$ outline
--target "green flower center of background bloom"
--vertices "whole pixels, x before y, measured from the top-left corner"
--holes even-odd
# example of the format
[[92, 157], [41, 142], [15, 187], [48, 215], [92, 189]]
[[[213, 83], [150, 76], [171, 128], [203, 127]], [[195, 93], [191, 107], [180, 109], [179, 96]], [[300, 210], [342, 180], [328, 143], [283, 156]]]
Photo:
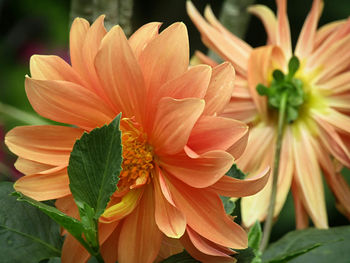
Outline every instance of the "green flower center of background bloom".
[[288, 73], [284, 74], [282, 71], [277, 69], [273, 71], [273, 78], [271, 82], [269, 87], [267, 87], [262, 84], [258, 84], [256, 88], [259, 95], [263, 96], [267, 96], [268, 102], [269, 107], [276, 110], [280, 110], [281, 100], [283, 96], [287, 96], [286, 109], [286, 118], [289, 124], [298, 119], [299, 115], [300, 115], [299, 111], [301, 107], [304, 103], [306, 99], [306, 95], [303, 89], [303, 82], [299, 79], [294, 77], [300, 66], [300, 62], [296, 56], [294, 56], [289, 60], [288, 67]]

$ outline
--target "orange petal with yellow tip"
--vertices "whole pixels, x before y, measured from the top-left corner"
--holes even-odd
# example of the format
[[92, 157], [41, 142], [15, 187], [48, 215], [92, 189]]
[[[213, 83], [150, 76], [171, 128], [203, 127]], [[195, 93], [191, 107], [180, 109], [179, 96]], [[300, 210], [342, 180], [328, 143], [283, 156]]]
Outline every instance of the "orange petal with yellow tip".
[[131, 35], [128, 41], [130, 46], [133, 51], [136, 58], [138, 59], [143, 51], [150, 41], [154, 39], [158, 34], [159, 29], [162, 24], [163, 23], [156, 22], [152, 22], [146, 24], [141, 27]]
[[96, 56], [95, 65], [99, 78], [103, 86], [103, 92], [107, 95], [116, 111], [117, 112], [122, 112], [124, 117], [130, 118], [134, 116], [139, 123], [144, 110], [144, 99], [146, 95], [142, 73], [137, 61], [131, 49], [124, 33], [120, 26], [114, 26], [105, 36], [102, 41], [100, 49]]
[[153, 129], [150, 135], [150, 142], [153, 147], [156, 154], [159, 155], [166, 155], [178, 153], [183, 149], [190, 135], [192, 129], [198, 119], [202, 113], [205, 105], [204, 100], [193, 98], [179, 99], [179, 100], [168, 97], [163, 97], [159, 102], [154, 122]]
[[121, 199], [121, 201], [107, 208], [101, 216], [99, 220], [101, 222], [105, 223], [109, 223], [120, 220], [130, 214], [135, 208], [138, 204], [141, 198], [143, 193], [143, 189], [138, 188], [138, 189], [131, 190], [126, 193]]
[[69, 180], [66, 168], [57, 172], [49, 174], [36, 174], [24, 176], [17, 180], [14, 185], [15, 190], [38, 201], [50, 200], [60, 198], [71, 194], [69, 187]]
[[197, 154], [191, 152], [189, 156], [190, 149], [185, 153], [174, 155], [161, 156], [159, 162], [162, 167], [171, 174], [185, 183], [194, 187], [201, 188], [207, 187], [213, 184], [219, 180], [229, 169], [232, 165], [234, 160], [232, 156], [227, 152], [218, 150], [206, 152], [200, 155], [195, 155]]
[[201, 262], [210, 263], [235, 263], [236, 259], [232, 257], [227, 257], [214, 256], [206, 254], [197, 249], [193, 243], [192, 242], [188, 234], [186, 232], [181, 238], [180, 240], [185, 249], [190, 253], [190, 255]]
[[317, 228], [327, 228], [328, 224], [324, 196], [323, 184], [320, 169], [315, 151], [312, 146], [315, 142], [312, 141], [316, 140], [310, 136], [304, 126], [300, 126], [298, 129], [297, 139], [293, 140], [293, 152], [295, 160], [299, 160], [295, 162], [295, 181], [299, 187], [301, 199], [305, 208], [310, 216], [313, 222]]
[[100, 127], [109, 122], [115, 117], [115, 113], [106, 105], [106, 103], [95, 94], [86, 89], [81, 86], [74, 83], [64, 81], [44, 80], [36, 80], [26, 77], [25, 83], [26, 91], [29, 100], [34, 109], [42, 116], [59, 122], [76, 125], [84, 129], [90, 130], [96, 127]]
[[172, 177], [167, 176], [166, 179], [173, 198], [176, 205], [184, 214], [189, 226], [200, 235], [213, 242], [221, 246], [239, 249], [247, 248], [247, 236], [245, 231], [229, 217], [226, 214], [221, 200], [219, 196], [213, 192], [207, 189], [199, 189], [193, 188]]
[[[24, 126], [16, 127], [6, 134], [5, 138], [5, 142], [11, 151], [20, 157], [33, 161], [42, 163], [47, 165], [58, 166], [67, 166], [68, 164], [70, 153], [76, 140], [80, 138], [83, 132], [81, 129], [70, 127], [45, 125], [43, 126]], [[22, 166], [19, 162], [18, 166]]]
[[154, 216], [155, 211], [153, 185], [149, 183], [146, 187], [145, 191], [139, 204], [129, 216], [125, 218], [122, 224], [121, 229], [118, 246], [118, 263], [130, 263], [153, 262], [157, 256], [161, 245], [162, 233], [157, 227]]
[[182, 23], [174, 23], [161, 32], [157, 37], [150, 41], [140, 56], [139, 61], [145, 81], [146, 89], [150, 91], [153, 95], [153, 89], [157, 89], [168, 81], [182, 74], [187, 70], [189, 63], [189, 44], [186, 26]]
[[268, 44], [276, 44], [277, 21], [275, 15], [271, 10], [271, 9], [264, 5], [253, 5], [249, 7], [248, 7], [247, 11], [252, 14], [256, 16], [261, 20], [264, 25], [265, 29], [267, 33], [268, 40], [267, 41]]
[[205, 109], [203, 114], [208, 115], [215, 115], [215, 114], [219, 115], [224, 109], [230, 100], [234, 88], [235, 72], [233, 67], [229, 62], [225, 62], [213, 68], [212, 74], [207, 92], [204, 98], [206, 103]]
[[270, 168], [267, 167], [261, 171], [256, 172], [255, 175], [253, 173], [248, 179], [242, 180], [237, 179], [225, 175], [216, 183], [209, 187], [209, 188], [213, 190], [217, 193], [224, 196], [235, 197], [240, 197], [249, 196], [255, 194], [265, 187], [269, 177], [270, 172]]
[[200, 32], [204, 43], [205, 43], [216, 52], [226, 60], [232, 62], [234, 65], [236, 70], [242, 74], [242, 75], [246, 75], [246, 71], [249, 54], [239, 45], [235, 42], [230, 40], [219, 31], [208, 23], [205, 20], [200, 14], [194, 6], [191, 1], [187, 1], [186, 6], [187, 12], [190, 17], [192, 21], [196, 26]]
[[323, 8], [323, 1], [321, 0], [314, 0], [313, 3], [311, 10], [307, 17], [300, 34], [296, 46], [295, 51], [295, 55], [300, 59], [307, 57], [310, 53], [314, 51], [314, 44], [317, 27], [318, 22]]
[[155, 220], [158, 227], [166, 236], [173, 238], [178, 238], [182, 236], [185, 231], [186, 227], [186, 220], [184, 216], [180, 210], [174, 205], [168, 202], [167, 198], [163, 195], [159, 180], [161, 179], [157, 178], [162, 176], [159, 172], [153, 176], [154, 181], [155, 201]]

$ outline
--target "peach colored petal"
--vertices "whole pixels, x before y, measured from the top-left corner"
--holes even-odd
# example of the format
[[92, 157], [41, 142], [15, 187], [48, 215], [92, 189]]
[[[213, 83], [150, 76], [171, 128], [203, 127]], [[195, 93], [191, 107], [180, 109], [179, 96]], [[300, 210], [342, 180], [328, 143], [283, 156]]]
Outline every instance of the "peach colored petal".
[[321, 113], [317, 111], [312, 111], [313, 116], [317, 117], [318, 118], [327, 122], [336, 128], [347, 134], [350, 134], [350, 117], [335, 110], [330, 108], [328, 108], [326, 112], [322, 113]]
[[185, 215], [188, 225], [200, 235], [213, 242], [221, 246], [239, 249], [246, 248], [247, 246], [247, 236], [244, 230], [226, 215], [222, 202], [218, 195], [207, 189], [199, 189], [193, 188], [179, 181], [172, 177], [167, 177], [171, 182], [167, 181], [169, 187], [176, 205]]
[[70, 127], [48, 125], [43, 126], [24, 126], [16, 127], [6, 134], [5, 139], [6, 144], [11, 151], [20, 157], [33, 161], [42, 163], [47, 165], [58, 166], [67, 166], [68, 164], [70, 153], [76, 140], [80, 138], [83, 132], [81, 129]]
[[96, 127], [100, 127], [109, 122], [117, 115], [107, 106], [105, 102], [98, 97], [93, 93], [79, 85], [70, 82], [62, 81], [36, 80], [26, 77], [25, 84], [26, 92], [29, 100], [34, 109], [42, 116], [59, 122], [76, 125], [82, 128], [90, 130]]
[[72, 67], [62, 59], [60, 57], [51, 55], [52, 56], [46, 55], [33, 55], [30, 59], [30, 70], [32, 78], [42, 80], [63, 80], [75, 83], [83, 86], [86, 85], [85, 83]]
[[350, 44], [350, 35], [338, 41], [329, 47], [326, 51], [321, 54], [314, 53], [308, 61], [308, 65], [314, 65], [321, 66], [322, 68], [321, 72], [315, 77], [314, 81], [320, 83], [320, 84], [327, 81], [332, 77], [343, 71], [345, 69], [350, 65], [350, 49], [348, 48]]
[[296, 229], [298, 229], [298, 230], [307, 228], [309, 225], [309, 218], [306, 210], [304, 206], [300, 197], [301, 194], [298, 188], [298, 185], [294, 182], [291, 187], [293, 196], [294, 205], [295, 213]]
[[155, 153], [160, 155], [167, 154], [174, 154], [180, 152], [184, 147], [190, 135], [191, 130], [202, 113], [205, 105], [204, 100], [193, 98], [179, 99], [179, 100], [168, 97], [163, 97], [159, 102], [151, 135], [150, 143], [154, 148]]
[[187, 230], [188, 237], [189, 237], [192, 243], [197, 249], [203, 253], [208, 255], [215, 256], [230, 258], [229, 254], [230, 255], [235, 253], [231, 250], [225, 247], [220, 246], [208, 240], [201, 236], [188, 226], [186, 230]]
[[277, 28], [276, 41], [277, 45], [281, 48], [284, 53], [286, 57], [290, 57], [292, 55], [291, 42], [290, 30], [288, 18], [287, 13], [287, 0], [276, 0], [277, 6]]
[[181, 238], [180, 240], [185, 249], [190, 253], [192, 257], [193, 257], [201, 262], [210, 263], [235, 263], [236, 259], [235, 258], [227, 257], [221, 257], [208, 255], [198, 250], [194, 245], [190, 239], [187, 233], [185, 233]]
[[245, 148], [248, 137], [248, 126], [242, 122], [231, 119], [221, 117], [207, 116], [202, 116], [197, 122], [193, 128], [190, 136], [188, 140], [187, 145], [198, 154], [202, 154], [209, 151], [216, 150], [227, 150], [236, 158], [238, 158]]
[[324, 174], [326, 180], [330, 188], [335, 196], [337, 200], [337, 206], [338, 210], [342, 213], [350, 220], [350, 188], [348, 183], [341, 174], [341, 173], [336, 171], [336, 168], [329, 155], [326, 150], [316, 142], [313, 146], [318, 157], [318, 160], [322, 167]]
[[214, 67], [218, 65], [218, 63], [217, 62], [213, 60], [209, 57], [201, 52], [196, 50], [191, 60], [190, 64], [193, 65], [202, 64], [206, 64], [212, 67]]
[[217, 151], [213, 151], [207, 152], [201, 155], [194, 156], [190, 156], [184, 153], [179, 154], [171, 156], [161, 156], [159, 162], [160, 166], [180, 180], [193, 187], [202, 188], [207, 187], [213, 184], [219, 180], [229, 169], [232, 165], [234, 160], [232, 156], [228, 153], [224, 151], [215, 150]]
[[196, 26], [200, 32], [202, 37], [203, 42], [207, 44], [211, 48], [226, 60], [227, 60], [233, 63], [235, 67], [235, 69], [243, 75], [246, 75], [246, 71], [249, 54], [239, 45], [235, 42], [207, 23], [200, 14], [191, 2], [187, 0], [186, 6], [188, 15], [189, 15], [192, 21]]
[[347, 147], [342, 140], [335, 128], [331, 125], [325, 121], [324, 121], [318, 117], [315, 118], [319, 126], [319, 133], [320, 131], [319, 137], [320, 139], [327, 149], [334, 156], [343, 164], [349, 167], [350, 167], [350, 153]]
[[186, 25], [182, 23], [174, 23], [163, 31], [151, 41], [148, 44], [139, 58], [139, 62], [144, 76], [146, 88], [149, 92], [150, 96], [162, 85], [185, 72], [189, 64], [189, 45]]
[[234, 197], [240, 197], [249, 196], [255, 194], [265, 187], [269, 177], [270, 172], [270, 168], [266, 167], [264, 170], [256, 172], [247, 179], [243, 180], [236, 179], [225, 175], [217, 182], [208, 188], [214, 190], [218, 194], [225, 196]]
[[111, 234], [103, 243], [100, 248], [102, 257], [103, 257], [105, 263], [116, 263], [118, 259], [118, 251], [117, 247], [118, 247], [119, 238], [121, 227], [117, 226], [116, 228]]
[[332, 34], [338, 30], [340, 26], [342, 26], [345, 22], [345, 20], [337, 20], [339, 21], [334, 21], [326, 24], [319, 28], [316, 33], [315, 38], [315, 42], [314, 44], [316, 49], [324, 43], [324, 41], [328, 39]]
[[268, 38], [267, 43], [270, 44], [276, 44], [277, 21], [275, 15], [271, 10], [271, 9], [264, 5], [254, 5], [249, 7], [248, 7], [247, 11], [256, 16], [261, 20], [264, 25], [267, 35]]
[[337, 75], [325, 82], [317, 86], [322, 90], [326, 90], [326, 91], [331, 93], [331, 97], [328, 99], [332, 100], [332, 95], [337, 95], [337, 94], [341, 95], [343, 92], [345, 93], [349, 92], [350, 88], [350, 72], [344, 72], [344, 73]]
[[312, 219], [312, 220], [317, 228], [327, 228], [328, 226], [324, 195], [321, 173], [316, 154], [312, 146], [313, 139], [309, 134], [306, 127], [300, 125], [298, 137], [293, 142], [293, 150], [294, 158], [299, 161], [295, 161], [295, 181], [300, 191], [301, 199], [305, 208]]
[[204, 11], [204, 15], [208, 22], [215, 28], [219, 31], [226, 37], [228, 38], [238, 46], [239, 46], [241, 50], [245, 53], [246, 56], [248, 56], [252, 49], [249, 44], [237, 37], [224, 27], [215, 16], [210, 6], [208, 5], [207, 4]]
[[220, 114], [228, 103], [231, 97], [234, 87], [235, 73], [234, 69], [230, 63], [225, 62], [213, 68], [213, 72], [207, 92], [204, 99], [205, 99], [206, 103], [205, 109], [203, 114], [207, 115], [211, 115]]
[[306, 19], [298, 39], [295, 50], [295, 55], [300, 59], [304, 58], [310, 55], [310, 54], [314, 49], [314, 44], [317, 27], [318, 22], [323, 8], [323, 1], [321, 0], [314, 0], [312, 6], [311, 10]]
[[69, 195], [64, 197], [63, 197], [56, 200], [55, 205], [57, 209], [66, 214], [77, 219], [79, 219], [80, 218], [78, 208], [74, 200], [74, 199], [73, 195]]
[[251, 55], [248, 61], [248, 78], [249, 90], [253, 100], [255, 103], [258, 111], [263, 119], [267, 118], [267, 102], [265, 96], [260, 96], [256, 90], [256, 85], [261, 84], [268, 86], [268, 78], [269, 74], [273, 68], [277, 66], [278, 61], [282, 60], [283, 55], [282, 51], [279, 47], [271, 46], [264, 46], [254, 49], [251, 53]]
[[158, 90], [154, 90], [153, 95], [149, 99], [147, 103], [146, 115], [147, 123], [145, 124], [151, 125], [154, 121], [155, 116], [159, 102], [163, 97], [170, 97], [176, 99], [199, 98], [203, 99], [205, 95], [210, 81], [212, 70], [210, 66], [206, 65], [198, 65], [192, 67], [184, 73], [161, 86]]
[[18, 157], [14, 165], [17, 170], [22, 173], [26, 175], [37, 174], [41, 173], [45, 173], [49, 172], [53, 169], [62, 169], [62, 167], [58, 167], [46, 164], [33, 161], [29, 160], [24, 158]]
[[50, 200], [60, 198], [71, 194], [69, 187], [69, 180], [67, 172], [67, 169], [63, 169], [57, 172], [49, 174], [36, 174], [24, 176], [17, 180], [14, 185], [14, 188], [25, 195], [30, 197], [38, 201]]
[[[344, 94], [339, 94], [339, 96], [332, 96], [327, 99], [327, 102], [329, 106], [338, 111], [340, 111], [344, 113], [349, 113], [350, 109], [349, 101], [350, 99], [350, 93], [342, 93]], [[350, 84], [349, 85], [350, 87]]]
[[150, 41], [151, 41], [156, 37], [158, 36], [158, 32], [160, 27], [163, 23], [156, 22], [152, 22], [146, 24], [141, 27], [131, 35], [128, 41], [131, 48], [136, 58], [138, 59], [143, 51]]
[[113, 205], [108, 207], [101, 216], [99, 220], [100, 222], [105, 223], [109, 223], [120, 220], [130, 214], [136, 207], [138, 205], [143, 193], [143, 189], [137, 188], [139, 189], [135, 189], [131, 190], [126, 194], [122, 197], [121, 201]]
[[163, 194], [161, 188], [158, 176], [162, 176], [156, 173], [153, 178], [154, 180], [153, 182], [155, 194], [155, 220], [158, 227], [166, 236], [173, 238], [180, 238], [184, 234], [186, 227], [186, 220], [182, 212], [178, 210], [175, 205], [168, 202], [166, 198]]
[[150, 183], [146, 188], [140, 203], [134, 211], [127, 217], [125, 219], [123, 223], [119, 239], [118, 250], [118, 262], [121, 263], [140, 263], [138, 262], [152, 263], [157, 256], [161, 245], [162, 234], [157, 227], [154, 217], [155, 210], [154, 203], [153, 187]]
[[257, 111], [256, 107], [254, 103], [251, 99], [243, 99], [231, 98], [231, 100], [224, 110], [220, 115], [220, 116], [228, 118], [230, 118], [242, 121], [246, 123], [250, 123], [251, 122], [255, 119], [257, 115]]
[[117, 112], [122, 112], [124, 117], [130, 118], [135, 116], [138, 122], [142, 117], [144, 110], [144, 99], [146, 95], [142, 73], [136, 59], [120, 26], [114, 26], [107, 34], [102, 41], [100, 49], [96, 56], [95, 63], [96, 70], [103, 87], [105, 93], [110, 100]]

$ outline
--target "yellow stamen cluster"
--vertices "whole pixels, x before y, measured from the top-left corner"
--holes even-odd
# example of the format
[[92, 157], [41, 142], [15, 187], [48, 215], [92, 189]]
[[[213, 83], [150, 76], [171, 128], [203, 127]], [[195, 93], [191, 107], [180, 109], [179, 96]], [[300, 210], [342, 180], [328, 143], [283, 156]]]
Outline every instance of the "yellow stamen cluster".
[[123, 157], [122, 170], [120, 176], [120, 180], [117, 187], [121, 190], [124, 188], [129, 187], [132, 189], [150, 182], [151, 176], [151, 172], [154, 168], [153, 161], [153, 152], [151, 147], [147, 143], [147, 136], [136, 129], [137, 128], [132, 127], [133, 129], [122, 132]]

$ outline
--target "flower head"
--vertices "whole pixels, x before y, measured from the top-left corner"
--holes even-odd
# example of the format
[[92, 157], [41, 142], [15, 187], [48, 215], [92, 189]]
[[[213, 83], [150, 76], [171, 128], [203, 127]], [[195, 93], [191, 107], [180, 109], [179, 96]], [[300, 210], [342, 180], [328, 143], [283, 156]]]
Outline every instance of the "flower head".
[[[254, 194], [264, 186], [267, 180], [266, 171], [249, 180], [238, 180], [224, 175], [234, 162], [242, 153], [247, 143], [247, 126], [242, 122], [218, 116], [229, 101], [232, 93], [235, 73], [230, 63], [224, 63], [213, 68], [206, 65], [200, 65], [189, 68], [189, 49], [186, 26], [178, 22], [158, 33], [160, 23], [150, 23], [143, 26], [127, 39], [119, 25], [106, 32], [102, 15], [91, 26], [83, 19], [77, 18], [73, 23], [70, 36], [71, 66], [56, 56], [33, 56], [30, 63], [31, 77], [26, 77], [25, 83], [27, 95], [33, 108], [44, 117], [74, 126], [37, 126], [17, 127], [7, 134], [6, 143], [11, 151], [19, 156], [15, 167], [25, 175], [15, 183], [15, 189], [37, 200], [57, 199], [55, 206], [72, 216], [77, 216], [77, 210], [68, 186], [67, 166], [74, 142], [82, 133], [111, 122], [119, 112], [123, 113], [120, 127], [122, 131], [123, 161], [118, 188], [100, 219], [99, 229], [102, 254], [106, 261], [125, 263], [152, 262], [180, 251], [184, 248], [196, 258], [205, 262], [235, 262], [229, 255], [235, 253], [230, 248], [245, 248], [247, 244], [246, 232], [225, 213], [219, 194], [238, 197]], [[85, 262], [89, 254], [68, 234], [63, 245], [62, 262]]]
[[[209, 7], [205, 10], [206, 21], [189, 1], [187, 6], [189, 15], [201, 33], [203, 41], [223, 58], [231, 62], [237, 70], [236, 86], [229, 104], [221, 115], [241, 120], [252, 126], [246, 151], [236, 163], [245, 172], [255, 171], [263, 164], [273, 165], [274, 147], [276, 134], [279, 92], [288, 88], [292, 95], [289, 97], [287, 113], [289, 123], [285, 127], [279, 171], [277, 202], [275, 210], [275, 217], [279, 214], [291, 187], [295, 204], [297, 228], [307, 227], [309, 215], [317, 227], [324, 228], [328, 226], [321, 171], [337, 199], [337, 207], [350, 219], [350, 190], [339, 171], [342, 164], [350, 168], [350, 151], [349, 147], [350, 131], [349, 101], [350, 61], [350, 20], [333, 22], [317, 29], [317, 25], [323, 6], [322, 0], [314, 0], [293, 52], [290, 37], [290, 31], [286, 7], [286, 0], [277, 0], [277, 18], [267, 6], [255, 5], [250, 7], [249, 11], [261, 18], [267, 33], [267, 45], [255, 49], [232, 34], [219, 23]], [[265, 189], [254, 196], [242, 198], [242, 212], [243, 222], [250, 227], [257, 219], [265, 220], [271, 191], [272, 178]], [[199, 59], [214, 66], [215, 62], [198, 52]], [[291, 74], [289, 64], [300, 61]]]

